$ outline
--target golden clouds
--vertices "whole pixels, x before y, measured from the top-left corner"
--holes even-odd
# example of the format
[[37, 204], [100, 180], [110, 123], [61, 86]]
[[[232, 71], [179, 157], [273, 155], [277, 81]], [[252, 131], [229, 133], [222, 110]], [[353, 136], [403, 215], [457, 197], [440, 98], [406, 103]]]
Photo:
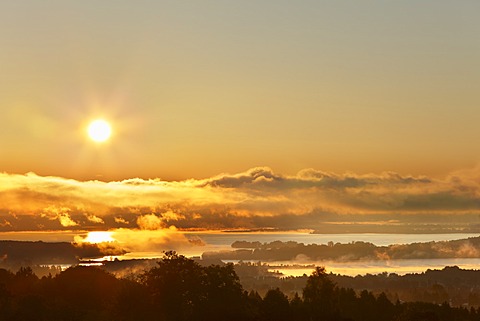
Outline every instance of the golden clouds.
[[92, 214], [87, 214], [86, 217], [90, 222], [94, 223], [103, 224], [105, 223], [104, 220], [99, 217]]
[[185, 235], [177, 230], [173, 225], [167, 228], [161, 228], [153, 230], [137, 229], [127, 229], [123, 228], [110, 230], [112, 234], [112, 238], [116, 240], [121, 246], [129, 252], [160, 251], [166, 248], [177, 250], [192, 246]]
[[143, 215], [137, 218], [137, 224], [140, 229], [147, 230], [157, 230], [166, 227], [165, 223], [157, 216], [154, 214], [146, 214], [148, 215]]
[[70, 210], [69, 208], [65, 207], [57, 207], [53, 205], [44, 209], [42, 213], [41, 212], [41, 216], [46, 218], [50, 220], [58, 220], [62, 227], [71, 227], [76, 226], [79, 224], [78, 223], [72, 220], [69, 214]]
[[431, 223], [445, 221], [445, 215], [463, 215], [462, 220], [470, 224], [476, 223], [480, 205], [480, 169], [456, 172], [442, 180], [425, 177], [404, 176], [394, 173], [359, 175], [350, 173], [341, 175], [306, 168], [293, 176], [277, 174], [268, 168], [262, 167], [235, 174], [224, 174], [201, 180], [192, 179], [178, 182], [155, 179], [145, 180], [136, 178], [123, 181], [104, 182], [98, 181], [79, 181], [55, 177], [43, 177], [31, 173], [24, 175], [0, 173], [0, 220], [4, 222], [0, 229], [9, 230], [72, 228], [88, 228], [109, 229], [127, 227], [147, 231], [163, 230], [170, 227], [218, 229], [231, 228], [315, 228], [315, 224], [328, 222], [337, 224], [341, 222], [379, 221], [416, 222], [423, 215]]
[[115, 217], [114, 220], [115, 223], [123, 224], [127, 225], [130, 223], [121, 217]]

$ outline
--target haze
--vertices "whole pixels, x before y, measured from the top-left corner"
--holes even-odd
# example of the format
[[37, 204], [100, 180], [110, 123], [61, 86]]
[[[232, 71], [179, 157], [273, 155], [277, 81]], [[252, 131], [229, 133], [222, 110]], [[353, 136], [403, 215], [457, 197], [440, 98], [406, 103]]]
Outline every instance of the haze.
[[[175, 180], [210, 177], [222, 173], [238, 173], [257, 166], [268, 166], [278, 173], [293, 175], [308, 167], [340, 174], [347, 172], [362, 174], [392, 171], [404, 174], [444, 177], [454, 170], [476, 167], [480, 155], [476, 138], [480, 135], [478, 93], [480, 41], [479, 3], [475, 1], [296, 1], [201, 1], [106, 1], [39, 1], [3, 2], [0, 6], [0, 66], [1, 72], [0, 119], [0, 171], [20, 174], [31, 172], [80, 180], [119, 180], [136, 177]], [[95, 118], [109, 119], [117, 134], [107, 147], [95, 147], [85, 138], [83, 127]]]

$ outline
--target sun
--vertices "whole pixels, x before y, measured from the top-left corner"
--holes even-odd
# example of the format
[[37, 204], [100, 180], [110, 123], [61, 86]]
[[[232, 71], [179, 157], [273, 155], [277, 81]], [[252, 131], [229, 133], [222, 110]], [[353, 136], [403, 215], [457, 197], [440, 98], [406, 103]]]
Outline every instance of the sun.
[[98, 119], [91, 122], [88, 127], [88, 134], [91, 139], [96, 142], [104, 142], [108, 140], [110, 138], [111, 134], [111, 128], [110, 124], [106, 121], [101, 119]]
[[87, 236], [83, 241], [84, 242], [95, 244], [107, 242], [114, 242], [115, 240], [112, 236], [112, 232], [100, 231], [96, 231], [92, 232], [89, 232]]

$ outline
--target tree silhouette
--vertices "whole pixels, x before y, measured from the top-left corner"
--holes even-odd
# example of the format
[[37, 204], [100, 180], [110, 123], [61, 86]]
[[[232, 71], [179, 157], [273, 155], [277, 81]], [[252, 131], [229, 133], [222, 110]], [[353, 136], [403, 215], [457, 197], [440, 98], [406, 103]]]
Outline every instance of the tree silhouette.
[[12, 294], [19, 296], [23, 296], [30, 295], [35, 292], [35, 288], [39, 281], [38, 277], [34, 274], [32, 269], [29, 267], [21, 267], [15, 274], [13, 279], [12, 290]]
[[97, 267], [72, 267], [55, 276], [50, 276], [39, 279], [30, 268], [22, 268], [14, 274], [0, 268], [0, 321], [98, 321], [102, 320], [129, 321], [137, 320], [188, 321], [324, 321], [480, 321], [478, 309], [453, 308], [448, 303], [438, 304], [418, 302], [392, 304], [384, 293], [377, 295], [365, 290], [358, 295], [351, 289], [339, 287], [331, 281], [324, 268], [317, 268], [308, 279], [303, 291], [303, 299], [296, 293], [290, 301], [279, 288], [268, 290], [264, 298], [254, 291], [247, 293], [242, 287], [232, 265], [212, 265], [204, 267], [192, 260], [173, 252], [166, 252], [156, 267], [144, 272], [139, 279], [119, 279]]
[[244, 300], [246, 320], [257, 320], [260, 318], [260, 314], [261, 306], [263, 301], [261, 297], [258, 293], [258, 292], [252, 290], [248, 293], [245, 291], [243, 296]]
[[12, 301], [13, 297], [9, 289], [10, 289], [14, 276], [11, 272], [4, 269], [0, 269], [0, 321], [6, 321], [12, 319]]
[[335, 292], [335, 285], [328, 277], [324, 267], [317, 267], [309, 277], [305, 287], [303, 290], [303, 295], [304, 303], [312, 318], [312, 320], [331, 320], [335, 319], [338, 313], [337, 308], [337, 302]]
[[353, 289], [340, 288], [337, 289], [337, 293], [339, 305], [339, 309], [341, 312], [342, 316], [348, 320], [354, 320], [359, 318], [361, 312], [361, 308], [360, 303]]
[[291, 320], [291, 312], [289, 303], [288, 299], [285, 294], [282, 293], [279, 288], [275, 288], [277, 289], [272, 289], [267, 292], [263, 300], [262, 307], [262, 311], [261, 316], [263, 321], [286, 321]]
[[119, 321], [150, 320], [155, 320], [155, 312], [148, 292], [145, 286], [133, 280], [128, 279], [124, 279], [120, 281], [119, 291], [112, 308], [112, 312], [113, 320]]
[[202, 319], [211, 321], [218, 320], [242, 320], [244, 316], [242, 292], [243, 290], [238, 277], [234, 269], [233, 264], [228, 264], [224, 266], [212, 265], [204, 268], [205, 275], [203, 284], [205, 293], [205, 299], [202, 303]]
[[55, 304], [53, 311], [55, 318], [69, 320], [104, 320], [109, 311], [118, 292], [119, 287], [118, 280], [114, 276], [99, 268], [78, 266], [67, 269], [52, 280], [52, 288], [50, 293], [51, 299]]
[[144, 273], [142, 278], [150, 293], [152, 301], [156, 308], [157, 315], [163, 320], [171, 320], [175, 321], [190, 320], [194, 319], [194, 313], [200, 306], [202, 301], [205, 301], [205, 290], [203, 287], [205, 276], [205, 272], [200, 265], [188, 258], [171, 251], [165, 253], [163, 258], [159, 261], [157, 266]]
[[293, 297], [290, 302], [291, 316], [292, 314], [292, 320], [297, 321], [303, 321], [308, 319], [307, 316], [307, 311], [303, 302], [297, 292], [296, 291]]

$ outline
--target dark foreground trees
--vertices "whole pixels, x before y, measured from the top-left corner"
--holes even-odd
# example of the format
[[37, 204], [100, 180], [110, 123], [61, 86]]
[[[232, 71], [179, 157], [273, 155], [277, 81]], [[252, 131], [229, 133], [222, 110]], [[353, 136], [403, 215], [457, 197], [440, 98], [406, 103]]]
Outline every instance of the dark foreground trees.
[[263, 298], [255, 292], [246, 293], [242, 287], [232, 265], [213, 265], [206, 267], [173, 252], [167, 252], [155, 267], [134, 278], [120, 279], [99, 268], [91, 267], [72, 267], [54, 277], [50, 276], [39, 279], [29, 268], [23, 268], [15, 273], [0, 269], [0, 321], [46, 320], [51, 321], [61, 320], [76, 321], [114, 320], [119, 321], [142, 320], [179, 321], [290, 321], [410, 321], [419, 320], [452, 321], [480, 321], [479, 311], [475, 309], [452, 308], [446, 303], [439, 305], [424, 303], [391, 303], [384, 294], [376, 296], [367, 291], [356, 293], [351, 289], [337, 287], [330, 279], [323, 268], [317, 268], [309, 278], [302, 294], [289, 298], [278, 289], [270, 289]]
[[147, 289], [151, 302], [151, 306], [160, 320], [213, 320], [243, 320], [243, 291], [232, 265], [219, 266], [213, 265], [204, 268], [194, 261], [173, 252], [167, 252], [164, 258], [158, 262], [158, 266], [144, 273], [141, 277], [141, 281]]

